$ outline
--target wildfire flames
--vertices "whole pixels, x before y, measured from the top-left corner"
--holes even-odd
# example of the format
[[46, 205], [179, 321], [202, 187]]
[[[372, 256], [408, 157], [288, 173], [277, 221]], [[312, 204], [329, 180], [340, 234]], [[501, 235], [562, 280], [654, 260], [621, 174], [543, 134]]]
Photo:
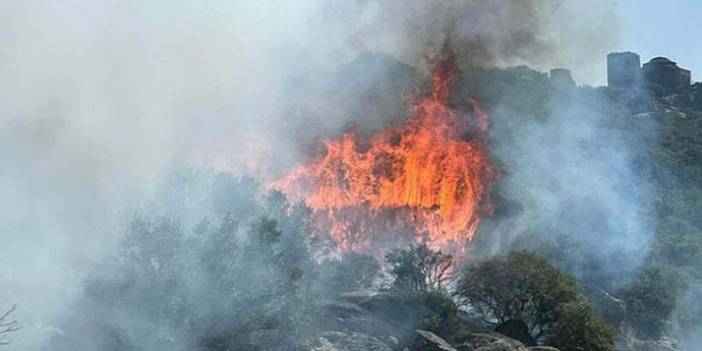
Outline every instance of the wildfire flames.
[[457, 74], [456, 57], [450, 50], [444, 50], [434, 62], [432, 73], [433, 92], [429, 95], [415, 99], [405, 124], [391, 128], [365, 139], [354, 133], [345, 133], [337, 140], [324, 140], [322, 153], [308, 163], [299, 166], [286, 176], [270, 184], [272, 188], [278, 189], [294, 201], [304, 200], [313, 210], [320, 226], [328, 230], [340, 250], [361, 250], [390, 227], [412, 228], [414, 241], [423, 241], [434, 248], [464, 249], [476, 231], [482, 217], [492, 210], [487, 195], [497, 174], [489, 159], [483, 136], [489, 126], [489, 120], [477, 101], [469, 100], [472, 116], [463, 116], [448, 106], [449, 89]]

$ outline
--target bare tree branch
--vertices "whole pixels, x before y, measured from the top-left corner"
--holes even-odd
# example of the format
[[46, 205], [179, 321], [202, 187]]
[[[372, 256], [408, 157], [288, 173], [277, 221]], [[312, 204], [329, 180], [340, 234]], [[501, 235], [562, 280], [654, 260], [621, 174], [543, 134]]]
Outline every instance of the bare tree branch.
[[8, 334], [22, 329], [17, 320], [12, 320], [8, 319], [9, 315], [20, 307], [15, 303], [10, 309], [0, 316], [0, 345], [6, 345], [11, 343], [7, 337], [7, 333]]

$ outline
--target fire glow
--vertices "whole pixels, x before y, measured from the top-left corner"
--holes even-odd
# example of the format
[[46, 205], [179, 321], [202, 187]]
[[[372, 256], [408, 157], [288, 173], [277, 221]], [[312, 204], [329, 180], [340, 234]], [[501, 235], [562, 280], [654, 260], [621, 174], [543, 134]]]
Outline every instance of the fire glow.
[[482, 217], [493, 211], [487, 194], [498, 173], [489, 160], [484, 134], [489, 127], [489, 119], [476, 100], [468, 100], [473, 113], [464, 117], [448, 106], [449, 89], [457, 74], [456, 57], [450, 50], [444, 50], [435, 62], [432, 71], [433, 92], [429, 95], [415, 99], [406, 122], [366, 138], [350, 132], [345, 133], [337, 140], [323, 140], [321, 153], [310, 161], [295, 168], [286, 176], [270, 184], [294, 201], [305, 201], [313, 210], [320, 226], [329, 232], [340, 250], [364, 250], [375, 236], [382, 235], [388, 224], [413, 228], [413, 241], [424, 242], [434, 248], [464, 249], [475, 233]]

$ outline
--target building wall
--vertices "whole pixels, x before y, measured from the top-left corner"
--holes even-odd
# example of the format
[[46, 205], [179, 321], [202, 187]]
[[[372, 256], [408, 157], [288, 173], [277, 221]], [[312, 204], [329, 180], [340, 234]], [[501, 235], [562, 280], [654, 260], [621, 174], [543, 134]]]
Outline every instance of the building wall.
[[684, 85], [691, 85], [691, 70], [681, 69], [681, 84]]
[[691, 72], [678, 66], [676, 63], [664, 57], [657, 57], [652, 59], [642, 66], [639, 55], [632, 52], [616, 52], [607, 55], [607, 76], [608, 86], [620, 88], [630, 88], [638, 85], [643, 82], [657, 85], [665, 89], [671, 90], [684, 86], [689, 86], [691, 83]]
[[690, 71], [682, 68], [678, 67], [676, 63], [665, 58], [654, 58], [643, 66], [642, 70], [644, 79], [646, 83], [655, 84], [665, 89], [671, 90], [683, 86], [690, 85], [691, 81], [690, 76]]
[[617, 87], [628, 87], [636, 85], [640, 82], [640, 77], [641, 65], [639, 55], [632, 52], [620, 52], [618, 53], [610, 53], [607, 57], [607, 72], [608, 86]]

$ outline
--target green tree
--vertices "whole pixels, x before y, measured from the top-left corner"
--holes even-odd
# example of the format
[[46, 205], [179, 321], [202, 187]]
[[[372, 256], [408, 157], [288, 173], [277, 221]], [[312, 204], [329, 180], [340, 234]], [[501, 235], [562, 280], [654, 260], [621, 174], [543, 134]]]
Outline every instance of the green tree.
[[[193, 343], [193, 348], [203, 347], [209, 350], [293, 350], [302, 349], [309, 336], [315, 299], [311, 296], [308, 276], [314, 269], [314, 262], [309, 256], [304, 243], [301, 217], [281, 213], [279, 217], [261, 216], [248, 220], [236, 213], [230, 213], [214, 223], [204, 219], [191, 230], [184, 230], [181, 220], [171, 217], [135, 216], [120, 243], [118, 254], [96, 267], [96, 272], [87, 278], [83, 303], [90, 305], [89, 314], [76, 315], [63, 328], [68, 331], [65, 336], [57, 337], [56, 350], [97, 349], [143, 350], [150, 349], [173, 349], [185, 343]], [[96, 336], [90, 340], [75, 337], [86, 333]], [[115, 315], [121, 318], [104, 319], [104, 315]]]
[[497, 257], [466, 267], [460, 272], [455, 293], [460, 303], [470, 306], [483, 315], [485, 320], [490, 324], [497, 325], [511, 319], [519, 319], [526, 323], [531, 334], [538, 339], [556, 319], [556, 310], [559, 305], [578, 300], [579, 292], [575, 279], [571, 276], [561, 272], [536, 254], [522, 251], [513, 253], [505, 257]]
[[559, 305], [556, 312], [556, 323], [547, 331], [545, 343], [562, 351], [614, 351], [615, 347], [614, 340], [616, 335], [615, 330], [596, 315], [589, 305], [579, 302], [573, 302]]
[[[510, 320], [520, 320], [526, 323], [530, 333], [533, 337], [550, 345], [569, 345], [562, 350], [612, 350], [614, 346], [613, 332], [591, 309], [584, 301], [574, 278], [552, 266], [541, 257], [533, 253], [522, 251], [512, 253], [505, 257], [497, 257], [463, 267], [459, 274], [454, 294], [460, 304], [471, 308], [482, 315], [487, 324], [498, 325]], [[572, 321], [578, 319], [577, 325]]]

